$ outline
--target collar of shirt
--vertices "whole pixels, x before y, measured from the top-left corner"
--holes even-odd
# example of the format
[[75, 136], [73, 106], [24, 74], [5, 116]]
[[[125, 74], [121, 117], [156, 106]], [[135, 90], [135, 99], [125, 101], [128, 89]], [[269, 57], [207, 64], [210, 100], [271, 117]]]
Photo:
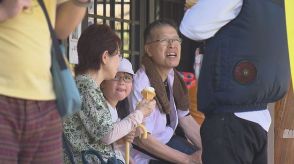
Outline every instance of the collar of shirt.
[[84, 88], [91, 88], [100, 90], [100, 86], [98, 86], [94, 79], [92, 79], [89, 75], [84, 74], [76, 76], [75, 80], [76, 79], [77, 86], [78, 85]]

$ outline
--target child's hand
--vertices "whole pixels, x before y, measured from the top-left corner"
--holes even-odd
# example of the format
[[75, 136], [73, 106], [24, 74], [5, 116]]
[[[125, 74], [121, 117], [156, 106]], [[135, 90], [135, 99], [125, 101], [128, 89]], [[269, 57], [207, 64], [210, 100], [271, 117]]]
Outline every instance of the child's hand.
[[127, 142], [132, 143], [135, 137], [135, 134], [136, 130], [132, 130], [131, 132], [124, 137], [124, 140]]
[[144, 99], [138, 103], [136, 109], [136, 110], [140, 110], [143, 114], [145, 118], [146, 117], [150, 115], [154, 110], [155, 109], [156, 101], [154, 100], [146, 100]]

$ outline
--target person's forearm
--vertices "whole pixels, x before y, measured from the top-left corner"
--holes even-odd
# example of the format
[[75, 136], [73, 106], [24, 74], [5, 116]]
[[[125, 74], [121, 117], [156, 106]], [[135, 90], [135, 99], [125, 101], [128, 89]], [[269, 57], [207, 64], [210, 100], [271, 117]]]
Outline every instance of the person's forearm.
[[109, 145], [118, 140], [126, 135], [132, 130], [132, 126], [130, 124], [130, 120], [123, 120], [119, 122], [114, 124], [113, 130], [101, 139], [102, 142], [108, 145]]
[[209, 38], [214, 36], [219, 30], [221, 28], [236, 17], [239, 13], [243, 2], [243, 0], [198, 0], [197, 4], [191, 8], [187, 10], [182, 20], [179, 28], [181, 33], [190, 39], [197, 41], [205, 40]]
[[188, 155], [185, 154], [170, 147], [157, 141], [152, 135], [148, 135], [147, 139], [141, 139], [137, 138], [136, 141], [139, 147], [143, 148], [143, 149], [159, 158], [175, 163], [187, 163], [187, 160], [189, 160]]
[[141, 111], [136, 111], [132, 113], [129, 116], [122, 120], [114, 124], [114, 127], [112, 131], [102, 138], [102, 142], [109, 145], [110, 144], [116, 141], [125, 136], [129, 133], [143, 121], [143, 115]]
[[187, 138], [196, 146], [201, 149], [202, 149], [202, 145], [200, 133], [200, 128], [199, 124], [194, 120], [194, 118], [190, 115], [179, 119], [180, 126], [181, 126], [185, 133]]
[[83, 19], [87, 8], [85, 7], [76, 5], [72, 0], [68, 0], [70, 1], [63, 3], [58, 6], [56, 15], [55, 30], [56, 34], [59, 39], [64, 39], [68, 37], [68, 36], [75, 28], [81, 21]]

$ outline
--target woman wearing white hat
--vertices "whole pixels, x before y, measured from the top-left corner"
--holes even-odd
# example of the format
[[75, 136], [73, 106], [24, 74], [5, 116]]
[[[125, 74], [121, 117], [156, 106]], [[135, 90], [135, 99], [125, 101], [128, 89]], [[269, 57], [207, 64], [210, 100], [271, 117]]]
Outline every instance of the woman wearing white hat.
[[110, 80], [106, 80], [102, 82], [101, 87], [103, 94], [107, 101], [108, 106], [112, 117], [112, 122], [114, 122], [114, 127], [113, 131], [103, 138], [103, 142], [110, 144], [115, 143], [114, 146], [116, 150], [116, 155], [120, 160], [124, 161], [122, 154], [122, 148], [126, 142], [132, 142], [134, 138], [135, 134], [135, 129], [138, 125], [142, 123], [144, 118], [150, 114], [153, 110], [155, 106], [155, 101], [146, 102], [146, 100], [142, 100], [142, 104], [138, 109], [131, 113], [121, 120], [119, 119], [124, 116], [119, 116], [118, 112], [121, 113], [126, 113], [130, 110], [124, 105], [120, 104], [118, 105], [119, 102], [128, 102], [125, 101], [127, 97], [130, 93], [132, 89], [133, 78], [134, 72], [131, 63], [126, 59], [122, 59], [119, 66], [118, 71], [114, 79]]

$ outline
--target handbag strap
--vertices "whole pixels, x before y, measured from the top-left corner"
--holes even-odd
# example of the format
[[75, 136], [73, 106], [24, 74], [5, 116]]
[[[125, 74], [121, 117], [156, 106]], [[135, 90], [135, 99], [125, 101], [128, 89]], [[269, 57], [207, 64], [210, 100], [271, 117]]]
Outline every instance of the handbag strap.
[[38, 2], [44, 13], [46, 20], [47, 21], [50, 33], [53, 45], [53, 46], [55, 53], [51, 53], [51, 54], [56, 56], [56, 58], [61, 70], [63, 70], [67, 69], [67, 67], [61, 50], [59, 46], [59, 43], [56, 37], [56, 35], [50, 20], [48, 12], [43, 1], [44, 0], [38, 0]]

